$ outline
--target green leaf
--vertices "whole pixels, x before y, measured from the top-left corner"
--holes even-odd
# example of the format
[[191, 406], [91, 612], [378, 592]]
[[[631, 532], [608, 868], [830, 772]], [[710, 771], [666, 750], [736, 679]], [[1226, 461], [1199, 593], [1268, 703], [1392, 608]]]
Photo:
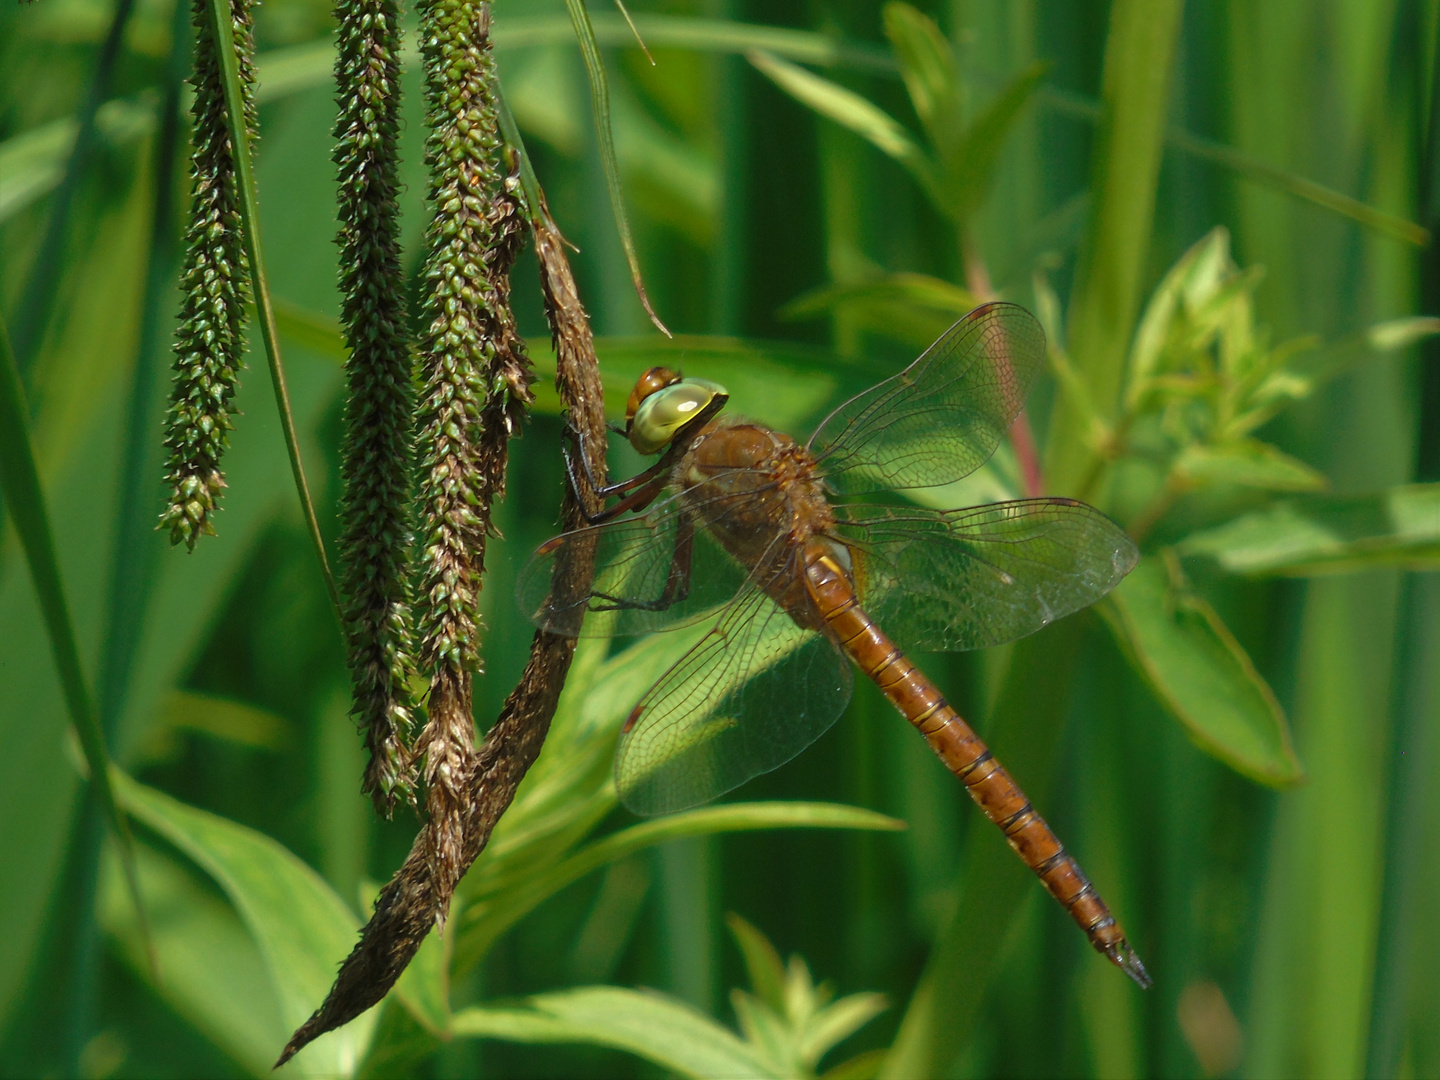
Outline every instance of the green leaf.
[[[114, 771], [117, 793], [128, 812], [170, 842], [211, 876], [226, 894], [258, 946], [273, 982], [285, 1031], [292, 1031], [308, 1018], [329, 991], [337, 965], [351, 951], [361, 922], [318, 874], [273, 839], [231, 821], [187, 805]], [[374, 1026], [375, 1014], [371, 1011], [340, 1030], [321, 1037], [294, 1059], [305, 1074], [349, 1076], [363, 1057]], [[283, 1045], [283, 1038], [272, 1050], [272, 1057]]]
[[785, 971], [781, 958], [768, 938], [755, 927], [736, 913], [731, 912], [726, 914], [726, 922], [742, 955], [754, 995], [773, 1010], [778, 1012], [784, 1009], [784, 993]]
[[135, 862], [134, 844], [111, 783], [110, 757], [100, 719], [82, 668], [75, 631], [61, 578], [54, 539], [29, 434], [29, 415], [5, 320], [0, 316], [0, 495], [24, 550], [33, 588], [40, 607], [71, 724], [79, 740], [96, 797], [116, 840], [130, 893], [143, 931], [145, 920]]
[[1270, 688], [1212, 606], [1177, 581], [1178, 567], [1167, 567], [1167, 556], [1147, 556], [1098, 608], [1137, 673], [1147, 682], [1157, 699], [1182, 723], [1193, 740], [1203, 749], [1250, 778], [1275, 787], [1292, 786], [1304, 779], [1303, 769], [1295, 755], [1285, 716]]
[[1217, 227], [1193, 244], [1169, 270], [1154, 291], [1137, 328], [1127, 367], [1126, 406], [1135, 409], [1148, 385], [1159, 369], [1162, 356], [1170, 341], [1173, 325], [1182, 311], [1187, 299], [1202, 299], [1212, 294], [1228, 268], [1232, 268], [1229, 255], [1229, 233], [1222, 227]]
[[759, 1059], [778, 1075], [804, 1077], [808, 1072], [796, 1056], [793, 1033], [779, 1014], [757, 998], [739, 989], [732, 989], [730, 996], [732, 1007], [745, 1040]]
[[[277, 1048], [290, 1034], [282, 1019], [271, 976], [255, 943], [231, 907], [174, 860], [141, 843], [137, 849], [139, 876], [152, 926], [160, 973], [157, 981], [148, 970], [143, 945], [116, 859], [105, 859], [97, 902], [99, 923], [119, 946], [120, 954], [138, 978], [149, 983], [172, 1009], [256, 1078], [269, 1077]], [[301, 1062], [301, 1070], [313, 1063]]]
[[1305, 576], [1399, 566], [1419, 571], [1440, 569], [1440, 483], [1402, 486], [1370, 495], [1317, 497], [1284, 501], [1191, 536], [1176, 547], [1181, 556], [1208, 556], [1227, 572], [1252, 576]]
[[670, 333], [655, 313], [645, 289], [639, 261], [625, 208], [611, 124], [609, 92], [603, 61], [584, 0], [565, 0], [586, 67], [591, 89], [592, 107], [599, 151], [617, 228], [637, 295], [652, 323], [665, 335]]
[[952, 162], [959, 147], [963, 133], [964, 92], [953, 49], [933, 20], [908, 4], [896, 0], [885, 5], [883, 12], [884, 26], [900, 66], [900, 72], [913, 106], [943, 166]]
[[[659, 843], [680, 838], [779, 828], [814, 828], [889, 831], [904, 830], [905, 823], [869, 810], [836, 804], [797, 802], [751, 802], [719, 805], [658, 818], [618, 831], [586, 846], [541, 872], [533, 872], [513, 878], [506, 890], [467, 908], [456, 947], [457, 969], [468, 967], [484, 955], [496, 939], [545, 899], [597, 869]], [[613, 785], [606, 785], [609, 798], [614, 801]]]
[[906, 168], [937, 205], [943, 204], [936, 165], [904, 126], [869, 100], [840, 85], [761, 50], [751, 50], [746, 53], [747, 58], [756, 68], [799, 102], [856, 133]]
[[879, 1075], [888, 1051], [883, 1047], [857, 1055], [829, 1069], [821, 1075], [820, 1080], [872, 1080]]
[[480, 1005], [461, 1010], [454, 1015], [454, 1034], [526, 1043], [577, 1043], [602, 1046], [627, 1051], [683, 1076], [701, 1078], [777, 1077], [781, 1076], [729, 1030], [687, 1005], [659, 994], [599, 985], [537, 995], [512, 1005]]
[[805, 1060], [817, 1064], [828, 1051], [890, 1008], [886, 996], [878, 993], [858, 993], [844, 997], [817, 1011], [800, 1033], [799, 1049]]
[[132, 760], [148, 762], [172, 762], [183, 752], [182, 735], [191, 732], [254, 750], [277, 751], [288, 747], [292, 740], [292, 730], [287, 721], [275, 714], [247, 703], [190, 691], [176, 690], [166, 696], [153, 723], [146, 732], [143, 743], [133, 751]]
[[950, 158], [940, 158], [944, 181], [951, 203], [938, 208], [958, 223], [964, 223], [979, 210], [989, 192], [1000, 151], [1017, 115], [1029, 101], [1048, 69], [1047, 63], [1035, 62], [1022, 71], [970, 126]]
[[1229, 484], [1274, 491], [1316, 491], [1328, 487], [1328, 480], [1323, 474], [1304, 463], [1259, 440], [1248, 439], [1239, 442], [1216, 446], [1197, 444], [1186, 447], [1177, 457], [1172, 467], [1175, 474], [1190, 486], [1207, 486]]

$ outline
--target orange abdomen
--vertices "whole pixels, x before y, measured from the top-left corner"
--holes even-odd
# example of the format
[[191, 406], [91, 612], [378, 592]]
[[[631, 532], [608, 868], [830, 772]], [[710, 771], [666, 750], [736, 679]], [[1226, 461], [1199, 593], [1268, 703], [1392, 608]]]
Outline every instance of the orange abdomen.
[[922, 735], [991, 821], [1002, 829], [1008, 843], [1086, 933], [1092, 944], [1144, 988], [1151, 980], [1113, 916], [1082, 871], [1007, 772], [972, 729], [944, 699], [932, 682], [901, 652], [859, 606], [853, 584], [822, 541], [810, 541], [805, 552], [805, 578], [808, 591], [837, 642]]

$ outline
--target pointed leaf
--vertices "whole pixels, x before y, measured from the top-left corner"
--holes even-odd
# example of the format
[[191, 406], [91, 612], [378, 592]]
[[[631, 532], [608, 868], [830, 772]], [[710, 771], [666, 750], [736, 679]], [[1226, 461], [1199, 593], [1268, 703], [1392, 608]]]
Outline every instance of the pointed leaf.
[[1037, 62], [1027, 67], [1006, 88], [973, 122], [950, 157], [940, 158], [944, 184], [951, 205], [942, 205], [938, 208], [957, 222], [963, 223], [980, 208], [989, 192], [1000, 151], [1018, 114], [1029, 101], [1048, 69], [1048, 63]]
[[[211, 876], [226, 894], [259, 947], [276, 989], [281, 1017], [288, 1031], [305, 1021], [328, 993], [337, 966], [351, 950], [361, 922], [318, 874], [273, 839], [234, 822], [186, 805], [117, 771], [113, 772], [117, 794], [128, 813], [173, 844]], [[376, 1017], [372, 1012], [317, 1040], [296, 1059], [302, 1071], [350, 1076], [364, 1055]]]
[[1170, 269], [1155, 289], [1141, 317], [1128, 363], [1126, 402], [1133, 409], [1144, 392], [1148, 382], [1158, 371], [1161, 357], [1170, 339], [1173, 324], [1181, 312], [1186, 297], [1203, 290], [1206, 284], [1216, 281], [1221, 273], [1230, 266], [1228, 229], [1216, 227], [1191, 246]]
[[821, 1075], [820, 1080], [874, 1080], [879, 1074], [888, 1053], [887, 1048], [878, 1048], [855, 1056], [829, 1069]]
[[942, 162], [952, 156], [963, 135], [963, 116], [964, 94], [953, 49], [933, 20], [908, 4], [896, 1], [885, 5], [883, 14], [885, 31], [899, 62], [901, 75], [916, 112]]
[[1229, 484], [1274, 491], [1317, 491], [1329, 486], [1327, 478], [1321, 473], [1304, 463], [1259, 440], [1248, 439], [1239, 442], [1218, 446], [1195, 444], [1184, 449], [1173, 464], [1174, 472], [1194, 487]]
[[830, 1050], [890, 1007], [883, 993], [859, 993], [844, 997], [820, 1010], [801, 1033], [800, 1049], [804, 1059], [814, 1066]]
[[867, 99], [840, 85], [763, 51], [751, 50], [745, 54], [750, 62], [784, 91], [811, 109], [853, 131], [906, 168], [934, 201], [940, 202], [937, 171], [933, 162], [902, 124]]
[[781, 1075], [802, 1075], [795, 1045], [794, 1034], [781, 1016], [757, 998], [739, 989], [731, 989], [731, 1004], [741, 1031], [747, 1043], [758, 1058]]
[[690, 1006], [657, 993], [597, 985], [537, 995], [511, 1005], [480, 1005], [461, 1010], [454, 1014], [453, 1031], [457, 1035], [539, 1044], [576, 1043], [603, 1046], [627, 1051], [683, 1076], [701, 1078], [777, 1077], [781, 1076], [733, 1033]]
[[1371, 495], [1318, 497], [1281, 502], [1187, 538], [1176, 550], [1183, 555], [1210, 557], [1228, 572], [1253, 576], [1304, 576], [1398, 566], [1420, 571], [1440, 569], [1440, 483], [1402, 486]]
[[1274, 787], [1290, 786], [1303, 780], [1303, 770], [1293, 750], [1284, 712], [1251, 660], [1209, 604], [1174, 581], [1165, 556], [1147, 556], [1099, 608], [1135, 670], [1198, 745], [1244, 775]]
[[1292, 374], [1312, 385], [1322, 383], [1363, 363], [1411, 346], [1440, 333], [1440, 319], [1429, 317], [1407, 317], [1374, 324], [1363, 331], [1338, 340], [1289, 363], [1287, 367]]
[[754, 995], [777, 1013], [783, 1011], [785, 970], [779, 954], [766, 936], [738, 914], [731, 912], [726, 915], [726, 922], [743, 957]]

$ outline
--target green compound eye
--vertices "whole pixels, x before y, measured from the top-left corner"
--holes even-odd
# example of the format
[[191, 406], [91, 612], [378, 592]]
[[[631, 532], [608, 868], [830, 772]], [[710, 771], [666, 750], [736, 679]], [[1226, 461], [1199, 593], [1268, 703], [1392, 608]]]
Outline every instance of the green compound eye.
[[649, 394], [640, 402], [631, 424], [628, 437], [633, 447], [641, 454], [650, 455], [665, 449], [684, 426], [703, 412], [717, 398], [728, 399], [728, 392], [720, 384], [700, 379], [685, 379]]

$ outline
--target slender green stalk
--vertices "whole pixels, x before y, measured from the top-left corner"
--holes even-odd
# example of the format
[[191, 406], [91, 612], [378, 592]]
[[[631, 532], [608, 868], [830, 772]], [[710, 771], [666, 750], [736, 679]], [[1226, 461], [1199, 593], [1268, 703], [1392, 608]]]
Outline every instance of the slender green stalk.
[[412, 365], [406, 337], [405, 286], [399, 246], [398, 161], [400, 16], [394, 0], [360, 0], [340, 5], [336, 78], [341, 110], [336, 124], [341, 253], [340, 268], [348, 389], [342, 471], [344, 483], [340, 556], [355, 719], [366, 733], [369, 761], [362, 786], [382, 814], [389, 817], [397, 798], [413, 802], [415, 765], [411, 750], [412, 706], [406, 684], [413, 669], [408, 551], [411, 540], [410, 513], [413, 418]]
[[239, 151], [234, 155], [239, 191], [239, 211], [255, 303], [293, 478], [308, 529], [337, 621], [343, 626], [339, 593], [329, 565], [302, 463], [260, 243], [258, 199], [250, 145], [250, 123], [245, 84], [253, 78], [247, 64], [253, 45], [242, 54], [237, 46], [236, 29], [249, 36], [248, 0], [236, 0], [247, 13], [244, 20], [234, 18], [230, 0], [209, 0], [226, 109], [226, 120], [232, 143]]
[[128, 824], [116, 802], [110, 775], [111, 765], [98, 712], [86, 682], [61, 577], [53, 537], [28, 432], [28, 416], [22, 385], [4, 321], [0, 316], [0, 484], [29, 565], [31, 578], [46, 626], [66, 706], [86, 760], [90, 778], [114, 834], [127, 883], [154, 968], [153, 944], [145, 915], [135, 865], [134, 846]]
[[616, 224], [635, 290], [650, 320], [663, 333], [670, 337], [670, 332], [655, 313], [644, 287], [639, 261], [625, 207], [614, 143], [609, 108], [609, 92], [603, 61], [584, 0], [565, 0], [581, 50], [590, 84], [596, 137]]
[[[1094, 198], [1090, 232], [1077, 270], [1069, 317], [1071, 357], [1103, 418], [1112, 416], [1119, 395], [1125, 353], [1138, 310], [1142, 277], [1148, 255], [1173, 55], [1180, 24], [1181, 0], [1117, 0], [1112, 10], [1106, 50], [1102, 94], [1105, 112], [1099, 128], [1091, 188]], [[1093, 453], [1083, 437], [1089, 422], [1062, 395], [1055, 406], [1045, 466], [1053, 491], [1071, 493], [1089, 468]]]

